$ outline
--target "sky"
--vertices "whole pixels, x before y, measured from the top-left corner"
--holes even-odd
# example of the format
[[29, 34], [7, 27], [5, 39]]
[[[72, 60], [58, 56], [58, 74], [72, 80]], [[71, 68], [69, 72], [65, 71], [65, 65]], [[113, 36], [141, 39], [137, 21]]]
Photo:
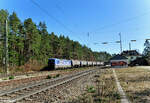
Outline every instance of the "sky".
[[[129, 43], [132, 39], [137, 41], [131, 43], [131, 49], [136, 49], [142, 53], [144, 46], [145, 39], [150, 39], [150, 0], [0, 0], [0, 9], [7, 9], [10, 14], [15, 11], [22, 22], [28, 18], [32, 18], [37, 25], [40, 21], [44, 21], [46, 23], [49, 33], [54, 32], [58, 35], [62, 34], [66, 36], [69, 36], [71, 40], [79, 41], [82, 45], [86, 45], [94, 51], [106, 51], [112, 54], [120, 52], [120, 45], [114, 42], [119, 40], [119, 33], [121, 33], [123, 50], [129, 50]], [[102, 44], [102, 42], [111, 42], [106, 45]], [[32, 1], [36, 2], [39, 6], [35, 5]]]

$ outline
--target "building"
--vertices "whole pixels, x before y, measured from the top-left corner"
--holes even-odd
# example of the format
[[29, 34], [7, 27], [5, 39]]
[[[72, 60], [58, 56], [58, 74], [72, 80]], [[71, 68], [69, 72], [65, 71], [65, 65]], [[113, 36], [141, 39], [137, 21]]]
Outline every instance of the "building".
[[128, 67], [128, 58], [124, 56], [118, 54], [118, 55], [115, 56], [110, 59], [111, 67], [116, 68], [121, 68]]
[[128, 51], [123, 51], [121, 54], [121, 55], [126, 57], [127, 59], [128, 57], [128, 64], [129, 64], [133, 61], [134, 61], [138, 58], [142, 57], [140, 53], [135, 50], [126, 50]]

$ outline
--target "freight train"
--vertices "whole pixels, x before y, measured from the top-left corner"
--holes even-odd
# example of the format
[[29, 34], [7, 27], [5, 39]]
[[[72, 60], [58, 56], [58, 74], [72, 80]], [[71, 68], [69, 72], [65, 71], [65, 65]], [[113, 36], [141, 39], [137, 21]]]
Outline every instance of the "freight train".
[[93, 61], [89, 61], [75, 60], [69, 60], [63, 59], [53, 58], [49, 58], [48, 61], [48, 67], [52, 69], [62, 69], [71, 68], [84, 67], [97, 66], [101, 66], [105, 64], [102, 62]]

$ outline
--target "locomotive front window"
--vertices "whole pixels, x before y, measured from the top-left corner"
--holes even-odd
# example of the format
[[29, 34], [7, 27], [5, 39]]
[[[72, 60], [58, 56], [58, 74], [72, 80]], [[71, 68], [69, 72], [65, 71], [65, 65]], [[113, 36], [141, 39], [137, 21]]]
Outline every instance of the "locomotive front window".
[[49, 62], [49, 64], [54, 64], [55, 62], [55, 60], [50, 59]]

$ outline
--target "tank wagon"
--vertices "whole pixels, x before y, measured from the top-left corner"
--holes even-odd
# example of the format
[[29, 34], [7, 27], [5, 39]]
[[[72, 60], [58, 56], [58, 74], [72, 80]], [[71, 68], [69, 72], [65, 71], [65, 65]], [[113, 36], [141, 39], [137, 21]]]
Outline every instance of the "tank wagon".
[[87, 67], [90, 66], [88, 67], [93, 66], [101, 66], [102, 63], [100, 62], [92, 61], [88, 61], [74, 60], [59, 59], [57, 58], [49, 58], [48, 61], [48, 67], [51, 69], [58, 69], [62, 68], [60, 69], [71, 68], [86, 67]]
[[93, 66], [93, 65], [92, 61], [88, 61], [88, 66]]
[[71, 60], [72, 66], [73, 67], [81, 67], [81, 61], [77, 60]]
[[81, 67], [84, 67], [88, 65], [88, 62], [86, 61], [81, 61]]
[[94, 60], [93, 65], [94, 66], [96, 66], [96, 62]]

